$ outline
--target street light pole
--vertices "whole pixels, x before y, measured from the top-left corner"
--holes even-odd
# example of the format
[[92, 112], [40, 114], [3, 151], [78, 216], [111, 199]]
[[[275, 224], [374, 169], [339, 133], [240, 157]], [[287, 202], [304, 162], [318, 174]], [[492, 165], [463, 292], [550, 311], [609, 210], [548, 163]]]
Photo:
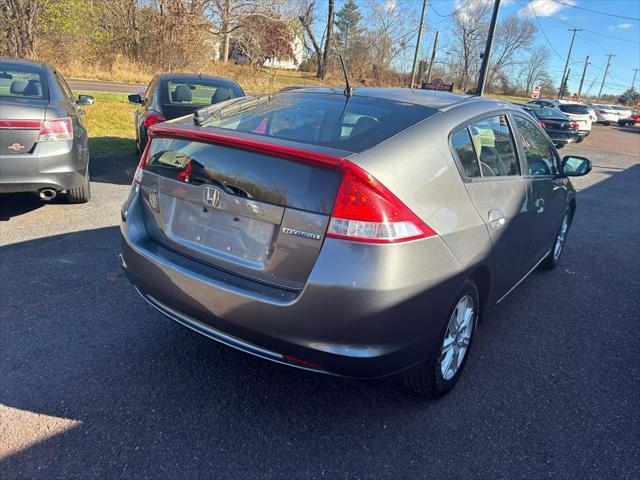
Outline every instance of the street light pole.
[[486, 78], [491, 51], [500, 5], [500, 0], [494, 0], [494, 6], [490, 25], [486, 44], [484, 53], [482, 57], [482, 62], [476, 91], [476, 95], [482, 96], [485, 88]]

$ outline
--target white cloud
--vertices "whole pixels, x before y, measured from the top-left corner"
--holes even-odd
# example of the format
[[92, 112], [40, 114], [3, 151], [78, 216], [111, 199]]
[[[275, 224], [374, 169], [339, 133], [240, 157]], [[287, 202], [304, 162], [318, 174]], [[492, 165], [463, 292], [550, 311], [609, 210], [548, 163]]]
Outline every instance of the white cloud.
[[617, 25], [617, 28], [622, 29], [626, 29], [624, 30], [631, 28], [633, 25], [630, 23], [622, 23]]
[[[519, 10], [519, 16], [532, 17], [536, 15], [539, 17], [549, 17], [554, 15], [566, 7], [567, 6], [550, 0], [533, 0], [524, 7]], [[565, 3], [573, 6], [577, 2], [574, 0], [566, 0]]]

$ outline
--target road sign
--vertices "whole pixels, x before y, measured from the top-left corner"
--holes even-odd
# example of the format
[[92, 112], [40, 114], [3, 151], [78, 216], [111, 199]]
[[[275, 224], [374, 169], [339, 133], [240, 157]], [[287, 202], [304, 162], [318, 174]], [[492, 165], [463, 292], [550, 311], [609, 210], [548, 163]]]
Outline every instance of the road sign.
[[540, 85], [534, 85], [533, 88], [533, 92], [540, 92], [541, 88]]
[[539, 91], [535, 91], [531, 94], [531, 98], [535, 99], [539, 98]]

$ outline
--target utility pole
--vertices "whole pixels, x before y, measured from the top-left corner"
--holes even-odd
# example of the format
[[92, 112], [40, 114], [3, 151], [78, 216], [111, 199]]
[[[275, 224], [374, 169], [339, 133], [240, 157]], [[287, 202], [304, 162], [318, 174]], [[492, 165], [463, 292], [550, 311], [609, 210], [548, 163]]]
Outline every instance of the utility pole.
[[[568, 30], [573, 32], [571, 40], [567, 58], [564, 69], [562, 77], [563, 82], [565, 77], [566, 76], [568, 67], [575, 38], [575, 35], [577, 31], [581, 31], [581, 29], [580, 29], [573, 28]], [[562, 83], [561, 86], [558, 96], [558, 99], [562, 99], [564, 94], [563, 89], [564, 91]]]
[[577, 97], [578, 102], [579, 101], [581, 96], [582, 89], [586, 73], [587, 67], [589, 64], [589, 56], [587, 56], [585, 60], [584, 68], [583, 71], [579, 86]]
[[608, 60], [603, 77], [603, 78], [599, 92], [597, 98], [597, 102], [599, 102], [605, 82], [609, 67], [610, 67], [611, 57], [617, 56], [611, 53], [606, 56], [608, 56]]
[[422, 35], [423, 26], [427, 0], [423, 0], [420, 21], [418, 30], [416, 46], [415, 51], [412, 68], [410, 88], [414, 88], [416, 69], [419, 52]]
[[[426, 79], [426, 82], [429, 83], [431, 78], [432, 67], [434, 63], [435, 59], [438, 41], [439, 31], [436, 31], [435, 34], [434, 44], [432, 49], [432, 53], [430, 61], [428, 68]], [[635, 80], [635, 75], [634, 78]]]
[[475, 95], [482, 96], [484, 91], [487, 73], [492, 46], [500, 5], [500, 0], [494, 0], [494, 6], [485, 49], [485, 50], [482, 56], [482, 62], [477, 86]]
[[559, 98], [563, 98], [564, 94], [567, 89], [568, 85], [568, 80], [570, 73], [571, 69], [569, 68], [567, 71], [566, 75], [562, 80], [561, 86], [560, 89], [560, 94]]
[[[631, 90], [633, 91], [635, 83], [636, 76], [639, 70], [640, 69], [636, 69], [638, 68], [634, 69], [634, 74], [633, 79], [631, 85]], [[627, 101], [625, 103], [625, 107], [629, 105], [628, 104], [629, 97], [627, 97]]]

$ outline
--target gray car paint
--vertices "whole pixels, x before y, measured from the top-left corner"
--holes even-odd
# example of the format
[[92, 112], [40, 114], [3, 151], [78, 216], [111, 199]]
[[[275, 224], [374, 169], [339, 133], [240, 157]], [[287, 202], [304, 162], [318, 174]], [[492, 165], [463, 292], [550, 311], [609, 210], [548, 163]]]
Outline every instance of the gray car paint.
[[63, 91], [55, 81], [55, 69], [49, 65], [22, 60], [12, 60], [0, 58], [1, 63], [37, 66], [44, 70], [49, 91], [49, 100], [14, 102], [0, 98], [0, 119], [23, 119], [46, 120], [68, 117], [72, 118], [74, 140], [38, 143], [32, 153], [18, 154], [4, 154], [0, 151], [0, 193], [38, 191], [44, 188], [51, 188], [58, 191], [81, 187], [88, 172], [89, 153], [88, 144], [88, 136], [84, 120], [84, 111], [73, 98]]
[[[122, 263], [126, 274], [149, 302], [170, 307], [213, 338], [222, 334], [247, 342], [252, 348], [234, 345], [256, 355], [255, 346], [276, 353], [293, 355], [318, 364], [320, 370], [353, 377], [376, 378], [394, 374], [423, 361], [439, 341], [450, 310], [465, 281], [471, 278], [478, 286], [487, 308], [505, 296], [547, 252], [554, 240], [566, 208], [574, 208], [574, 190], [567, 178], [535, 179], [528, 176], [464, 180], [449, 144], [449, 133], [470, 120], [498, 113], [513, 115], [519, 111], [510, 104], [486, 99], [394, 89], [358, 89], [356, 95], [383, 97], [435, 106], [442, 111], [368, 150], [349, 157], [388, 188], [437, 232], [439, 236], [393, 245], [381, 245], [326, 238], [302, 291], [287, 292], [224, 272], [174, 253], [150, 240], [142, 219], [141, 196], [135, 189], [123, 208], [122, 234], [123, 238]], [[488, 212], [499, 208], [505, 216], [505, 225], [492, 232]], [[536, 195], [548, 196], [553, 194], [542, 215], [535, 203]], [[521, 171], [525, 172], [521, 144], [516, 142]], [[517, 138], [517, 127], [510, 121], [512, 131]]]

